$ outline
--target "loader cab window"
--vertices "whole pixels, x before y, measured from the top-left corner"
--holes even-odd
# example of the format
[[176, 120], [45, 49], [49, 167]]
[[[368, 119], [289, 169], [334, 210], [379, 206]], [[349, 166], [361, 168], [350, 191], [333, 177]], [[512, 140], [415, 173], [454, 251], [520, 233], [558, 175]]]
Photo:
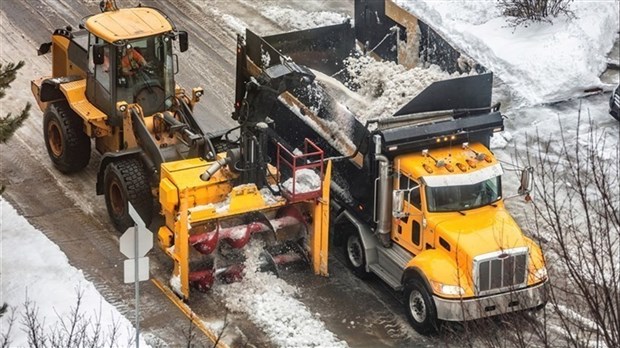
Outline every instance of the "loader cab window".
[[138, 103], [146, 116], [169, 109], [172, 104], [172, 98], [174, 94], [174, 76], [171, 38], [167, 34], [146, 38], [128, 41], [122, 45], [117, 46], [116, 59], [116, 70], [117, 100], [132, 103]]

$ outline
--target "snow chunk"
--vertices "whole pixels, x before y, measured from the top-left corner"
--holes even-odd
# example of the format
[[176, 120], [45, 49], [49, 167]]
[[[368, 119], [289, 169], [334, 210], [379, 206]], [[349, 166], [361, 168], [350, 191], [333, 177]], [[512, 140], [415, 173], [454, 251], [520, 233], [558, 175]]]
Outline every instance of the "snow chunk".
[[304, 168], [296, 171], [295, 179], [295, 192], [293, 192], [293, 178], [290, 178], [283, 183], [282, 184], [283, 188], [289, 192], [294, 194], [312, 192], [319, 190], [321, 186], [321, 178], [315, 171], [310, 169]]
[[265, 187], [260, 190], [260, 192], [264, 200], [266, 205], [271, 205], [275, 204], [284, 199], [283, 197], [274, 195], [273, 191], [272, 190], [276, 192], [276, 194], [279, 190], [279, 187], [276, 185], [272, 185], [270, 190], [269, 188]]
[[503, 137], [498, 134], [494, 134], [491, 138], [490, 143], [490, 148], [493, 149], [505, 149], [508, 143]]

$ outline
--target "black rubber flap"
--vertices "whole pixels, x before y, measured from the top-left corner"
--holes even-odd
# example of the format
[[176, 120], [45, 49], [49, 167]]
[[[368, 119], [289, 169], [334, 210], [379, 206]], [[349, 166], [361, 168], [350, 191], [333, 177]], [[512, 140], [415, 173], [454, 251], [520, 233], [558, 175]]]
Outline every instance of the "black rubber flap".
[[492, 89], [493, 77], [492, 73], [485, 73], [485, 74], [462, 77], [453, 79], [435, 82], [425, 89], [393, 115], [396, 116], [431, 111], [461, 109], [475, 109], [489, 107], [492, 101]]

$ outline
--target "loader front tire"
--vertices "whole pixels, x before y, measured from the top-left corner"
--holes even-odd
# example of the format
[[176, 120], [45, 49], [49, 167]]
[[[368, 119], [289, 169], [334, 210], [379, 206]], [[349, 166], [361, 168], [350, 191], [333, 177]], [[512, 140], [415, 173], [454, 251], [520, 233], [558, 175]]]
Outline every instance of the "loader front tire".
[[118, 160], [107, 165], [104, 174], [104, 190], [106, 204], [109, 215], [114, 225], [119, 232], [124, 232], [130, 227], [135, 225], [129, 214], [128, 202], [130, 201], [147, 226], [151, 223], [153, 212], [153, 199], [148, 179], [143, 166], [140, 160], [136, 158], [126, 158]]
[[49, 156], [56, 168], [61, 172], [67, 174], [80, 171], [88, 165], [91, 153], [91, 145], [90, 138], [83, 132], [83, 121], [69, 106], [66, 102], [56, 102], [49, 105], [44, 114], [43, 124], [44, 138]]

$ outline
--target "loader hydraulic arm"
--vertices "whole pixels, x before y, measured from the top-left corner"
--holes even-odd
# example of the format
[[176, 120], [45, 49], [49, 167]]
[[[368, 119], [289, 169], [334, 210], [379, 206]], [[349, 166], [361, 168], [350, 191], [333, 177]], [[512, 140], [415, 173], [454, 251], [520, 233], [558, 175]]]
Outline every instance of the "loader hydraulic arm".
[[211, 161], [215, 159], [216, 151], [208, 136], [198, 133], [191, 129], [190, 124], [182, 122], [176, 119], [171, 112], [167, 111], [166, 112], [154, 114], [154, 117], [160, 120], [166, 125], [170, 132], [178, 135], [180, 140], [187, 146], [190, 148], [190, 157], [200, 157]]

